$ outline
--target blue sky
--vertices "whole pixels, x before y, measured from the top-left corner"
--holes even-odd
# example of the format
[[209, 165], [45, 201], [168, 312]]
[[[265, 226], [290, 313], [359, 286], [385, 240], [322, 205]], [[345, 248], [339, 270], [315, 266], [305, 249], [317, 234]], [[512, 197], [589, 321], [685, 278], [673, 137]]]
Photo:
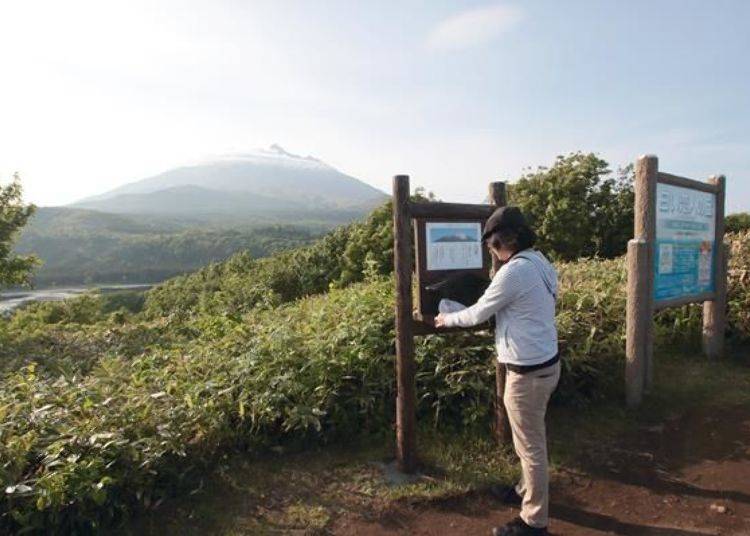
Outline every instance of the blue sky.
[[66, 203], [195, 159], [279, 143], [291, 152], [313, 155], [388, 192], [393, 174], [404, 173], [445, 200], [476, 201], [484, 196], [488, 180], [514, 180], [527, 168], [551, 163], [557, 154], [578, 150], [597, 152], [616, 168], [644, 153], [658, 154], [662, 170], [701, 179], [718, 172], [728, 175], [728, 210], [750, 210], [750, 1], [592, 1], [463, 2], [453, 1], [345, 2], [132, 0], [48, 2], [32, 1], [0, 3], [0, 66], [4, 75], [0, 90], [0, 178], [20, 171], [30, 200], [45, 205]]

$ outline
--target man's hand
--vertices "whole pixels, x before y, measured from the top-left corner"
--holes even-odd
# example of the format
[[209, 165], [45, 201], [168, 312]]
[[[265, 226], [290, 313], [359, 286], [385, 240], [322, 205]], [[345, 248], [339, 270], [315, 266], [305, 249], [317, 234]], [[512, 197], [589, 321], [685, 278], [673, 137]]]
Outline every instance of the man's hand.
[[434, 321], [435, 327], [440, 328], [445, 327], [445, 316], [442, 312], [435, 317]]

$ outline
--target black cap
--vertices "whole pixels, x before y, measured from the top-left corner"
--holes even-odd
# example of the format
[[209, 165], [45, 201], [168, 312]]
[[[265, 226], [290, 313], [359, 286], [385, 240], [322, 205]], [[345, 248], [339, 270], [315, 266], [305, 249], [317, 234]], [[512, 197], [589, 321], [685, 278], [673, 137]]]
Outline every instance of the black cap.
[[514, 206], [507, 206], [496, 209], [486, 221], [481, 241], [485, 241], [494, 233], [501, 230], [513, 230], [517, 231], [528, 226], [526, 220], [518, 207]]

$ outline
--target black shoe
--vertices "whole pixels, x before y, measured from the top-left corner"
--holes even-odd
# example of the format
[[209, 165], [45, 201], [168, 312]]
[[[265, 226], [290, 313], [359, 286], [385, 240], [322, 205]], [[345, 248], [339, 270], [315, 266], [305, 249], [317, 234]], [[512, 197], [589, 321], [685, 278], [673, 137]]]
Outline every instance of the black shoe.
[[502, 527], [495, 527], [492, 531], [492, 536], [548, 536], [547, 527], [539, 528], [528, 526], [519, 516]]
[[490, 488], [490, 493], [497, 499], [508, 505], [520, 506], [522, 503], [522, 498], [516, 491], [515, 487], [513, 486], [492, 485]]

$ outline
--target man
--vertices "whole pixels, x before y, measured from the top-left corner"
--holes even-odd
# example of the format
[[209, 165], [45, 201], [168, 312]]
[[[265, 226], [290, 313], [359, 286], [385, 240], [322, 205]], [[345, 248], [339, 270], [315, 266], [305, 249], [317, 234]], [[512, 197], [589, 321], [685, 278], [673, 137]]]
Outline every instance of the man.
[[482, 238], [492, 253], [503, 263], [485, 292], [475, 304], [458, 312], [438, 315], [435, 322], [438, 327], [470, 327], [484, 322], [494, 315], [496, 320], [495, 339], [499, 361], [505, 365], [507, 372], [504, 400], [512, 431], [514, 448], [521, 461], [522, 477], [516, 487], [492, 489], [508, 504], [521, 503], [521, 516], [504, 526], [493, 529], [494, 536], [546, 535], [548, 522], [549, 486], [545, 417], [548, 401], [558, 382], [560, 374], [557, 332], [555, 325], [555, 302], [557, 290], [557, 275], [555, 269], [541, 253], [533, 249], [536, 236], [517, 207], [509, 206], [497, 209], [487, 221]]

